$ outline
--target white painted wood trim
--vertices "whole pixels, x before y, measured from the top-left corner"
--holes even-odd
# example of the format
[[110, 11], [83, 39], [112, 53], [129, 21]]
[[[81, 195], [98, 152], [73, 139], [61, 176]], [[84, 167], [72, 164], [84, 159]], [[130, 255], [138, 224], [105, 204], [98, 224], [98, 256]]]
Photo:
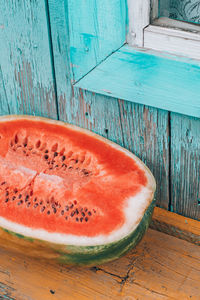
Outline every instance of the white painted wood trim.
[[129, 32], [127, 36], [127, 43], [132, 46], [134, 46], [143, 47], [144, 43], [144, 28], [150, 24], [150, 0], [128, 0], [128, 5], [129, 25]]
[[192, 23], [176, 20], [165, 17], [161, 17], [156, 19], [151, 23], [153, 25], [160, 26], [168, 28], [176, 29], [180, 29], [189, 32], [200, 33], [200, 25]]
[[[152, 25], [150, 25], [144, 29], [144, 47], [147, 48], [167, 52], [200, 60], [200, 38], [199, 25], [195, 33], [190, 31], [186, 31], [182, 29], [177, 29]], [[197, 25], [192, 25], [195, 26]]]
[[151, 23], [156, 19], [158, 18], [159, 11], [158, 7], [159, 8], [158, 0], [151, 0], [150, 3], [151, 1], [150, 5], [151, 9], [151, 13], [150, 20], [151, 18]]

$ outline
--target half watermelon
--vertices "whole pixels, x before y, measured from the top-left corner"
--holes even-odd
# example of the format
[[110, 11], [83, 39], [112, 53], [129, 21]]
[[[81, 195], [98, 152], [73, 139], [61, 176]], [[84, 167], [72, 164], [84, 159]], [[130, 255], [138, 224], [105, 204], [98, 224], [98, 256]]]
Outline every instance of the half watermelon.
[[63, 263], [93, 265], [103, 263], [118, 258], [139, 242], [148, 227], [154, 207], [155, 180], [148, 168], [134, 155], [116, 144], [89, 131], [58, 121], [38, 117], [24, 116], [5, 116], [0, 118], [0, 237], [5, 240], [5, 245], [33, 256], [55, 259]]

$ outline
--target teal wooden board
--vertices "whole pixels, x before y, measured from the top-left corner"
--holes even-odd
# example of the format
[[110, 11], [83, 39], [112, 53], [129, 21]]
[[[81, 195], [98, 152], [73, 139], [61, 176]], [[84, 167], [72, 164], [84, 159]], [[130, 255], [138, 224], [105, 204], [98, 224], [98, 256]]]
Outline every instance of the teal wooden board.
[[[136, 154], [150, 169], [155, 176], [157, 185], [156, 196], [156, 204], [160, 207], [167, 209], [170, 201], [169, 192], [169, 139], [168, 112], [163, 110], [159, 110], [155, 108], [133, 103], [122, 100], [117, 100], [119, 105], [120, 126], [122, 129], [122, 135], [125, 148]], [[115, 125], [117, 127], [116, 122]]]
[[71, 62], [73, 80], [76, 81], [83, 77], [86, 74], [109, 55], [123, 45], [126, 39], [126, 0], [111, 0], [107, 1], [99, 0], [68, 0], [65, 7], [68, 8], [68, 18], [67, 16], [68, 22], [70, 38], [70, 64]]
[[49, 13], [51, 32], [52, 43], [54, 59], [55, 79], [57, 92], [58, 110], [58, 115], [60, 119], [65, 120], [66, 113], [70, 104], [70, 98], [72, 97], [72, 93], [70, 73], [71, 65], [70, 67], [69, 49], [70, 45], [69, 36], [68, 17], [67, 0], [59, 0], [59, 4], [54, 0], [48, 0]]
[[51, 49], [49, 41], [48, 14], [45, 0], [40, 1], [22, 0], [15, 1], [9, 0], [2, 0], [0, 3], [0, 39], [1, 43], [0, 48], [0, 98], [1, 102], [0, 107], [0, 114], [14, 113], [19, 114], [31, 114], [47, 116], [57, 118], [56, 104], [53, 73], [51, 58]]
[[184, 116], [178, 114], [172, 113], [171, 116], [171, 175], [171, 193], [172, 205], [171, 209], [175, 212], [186, 216], [195, 219], [200, 220], [200, 151], [200, 119]]
[[182, 59], [178, 60], [171, 56], [167, 57], [162, 57], [147, 51], [139, 51], [128, 46], [124, 46], [114, 53], [77, 83], [75, 86], [89, 91], [127, 100], [133, 102], [147, 105], [167, 110], [197, 117], [200, 117], [200, 93], [198, 93], [200, 85], [200, 63], [196, 63], [190, 60], [186, 60]]

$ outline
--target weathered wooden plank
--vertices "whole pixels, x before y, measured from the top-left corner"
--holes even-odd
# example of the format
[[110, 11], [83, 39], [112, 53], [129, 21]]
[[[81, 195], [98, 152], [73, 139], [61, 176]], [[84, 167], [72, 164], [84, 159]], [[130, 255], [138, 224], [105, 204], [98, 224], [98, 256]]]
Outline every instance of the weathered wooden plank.
[[154, 212], [152, 220], [150, 227], [157, 230], [168, 234], [179, 238], [190, 242], [200, 246], [200, 222], [197, 221], [190, 218], [185, 217], [169, 211], [167, 211], [158, 207], [154, 208]]
[[118, 260], [95, 268], [65, 266], [53, 264], [48, 260], [44, 261], [28, 257], [28, 253], [23, 255], [9, 250], [1, 242], [0, 255], [0, 296], [4, 299], [14, 299], [25, 300], [41, 299], [45, 300], [58, 299], [119, 299], [128, 300], [137, 299], [141, 300], [146, 299], [198, 299], [200, 291], [199, 283], [200, 277], [200, 256], [199, 247], [190, 243], [150, 229], [145, 236], [142, 242], [125, 256]]
[[[129, 276], [124, 287], [124, 295], [129, 295], [140, 300], [153, 299], [157, 300], [164, 299], [171, 299], [175, 300], [180, 299], [195, 299], [195, 300], [199, 299], [200, 292], [200, 288], [198, 283], [200, 279], [200, 269], [199, 258], [200, 252], [198, 246], [192, 247], [195, 245], [156, 231], [150, 231], [151, 233], [147, 235], [141, 244], [137, 248], [138, 259], [134, 261], [132, 267], [129, 271]], [[140, 252], [140, 247], [142, 247], [142, 252]], [[188, 258], [191, 254], [191, 260]]]
[[0, 85], [1, 105], [0, 103], [1, 114], [10, 113], [18, 113], [41, 115], [57, 118], [55, 93], [51, 60], [51, 51], [49, 42], [48, 17], [46, 7], [45, 0], [40, 1], [22, 0], [16, 1], [4, 0], [0, 2], [0, 39], [1, 43], [0, 52]]
[[181, 58], [177, 60], [177, 58], [170, 55], [159, 56], [161, 53], [148, 50], [138, 50], [125, 45], [110, 56], [82, 79], [74, 86], [94, 92], [142, 104], [197, 117], [200, 117], [200, 97], [197, 92], [199, 88], [200, 78], [200, 66], [199, 62], [193, 62], [188, 59]]
[[169, 201], [169, 146], [168, 142], [169, 138], [168, 117], [168, 112], [159, 110], [154, 108], [132, 103], [125, 101], [119, 100], [120, 115], [121, 119], [122, 134], [125, 147], [140, 157], [153, 173], [156, 179], [157, 185], [156, 197], [158, 206], [168, 209]]
[[191, 117], [184, 116], [177, 114], [171, 114], [171, 187], [172, 209], [173, 211], [188, 217], [195, 219], [200, 220], [200, 134], [200, 119], [196, 119]]
[[9, 113], [9, 109], [8, 100], [6, 92], [6, 88], [4, 84], [3, 76], [1, 66], [0, 64], [0, 115], [10, 114]]
[[126, 39], [126, 1], [122, 0], [97, 1], [89, 0], [81, 1], [83, 0], [68, 0], [68, 13], [70, 41], [70, 61], [72, 68], [73, 77], [74, 81], [77, 81], [103, 60], [109, 55], [123, 45]]

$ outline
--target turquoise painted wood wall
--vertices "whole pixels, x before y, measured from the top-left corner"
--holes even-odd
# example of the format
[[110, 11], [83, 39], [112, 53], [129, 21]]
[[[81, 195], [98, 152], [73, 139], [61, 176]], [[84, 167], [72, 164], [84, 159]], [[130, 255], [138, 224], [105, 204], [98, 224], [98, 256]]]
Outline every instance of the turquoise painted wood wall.
[[[200, 219], [200, 139], [199, 135], [200, 129], [200, 119], [186, 116], [114, 98], [100, 95], [79, 89], [75, 89], [72, 84], [71, 75], [70, 39], [73, 33], [73, 28], [68, 27], [69, 16], [68, 11], [67, 1], [43, 0], [1, 0], [0, 6], [0, 114], [28, 114], [45, 116], [66, 121], [89, 129], [118, 143], [136, 154], [149, 166], [156, 178], [157, 184], [157, 205], [164, 208], [195, 219]], [[94, 32], [83, 41], [95, 41], [96, 53], [90, 61], [86, 50], [85, 63], [89, 68], [100, 61], [102, 57], [101, 43], [96, 41]], [[79, 51], [77, 41], [74, 40], [73, 51]], [[82, 75], [81, 70], [74, 74], [74, 80]], [[112, 45], [108, 45], [106, 56], [112, 51]], [[121, 40], [115, 39], [116, 45], [120, 46]], [[115, 1], [110, 1], [111, 6]], [[118, 1], [120, 5], [124, 1]]]

